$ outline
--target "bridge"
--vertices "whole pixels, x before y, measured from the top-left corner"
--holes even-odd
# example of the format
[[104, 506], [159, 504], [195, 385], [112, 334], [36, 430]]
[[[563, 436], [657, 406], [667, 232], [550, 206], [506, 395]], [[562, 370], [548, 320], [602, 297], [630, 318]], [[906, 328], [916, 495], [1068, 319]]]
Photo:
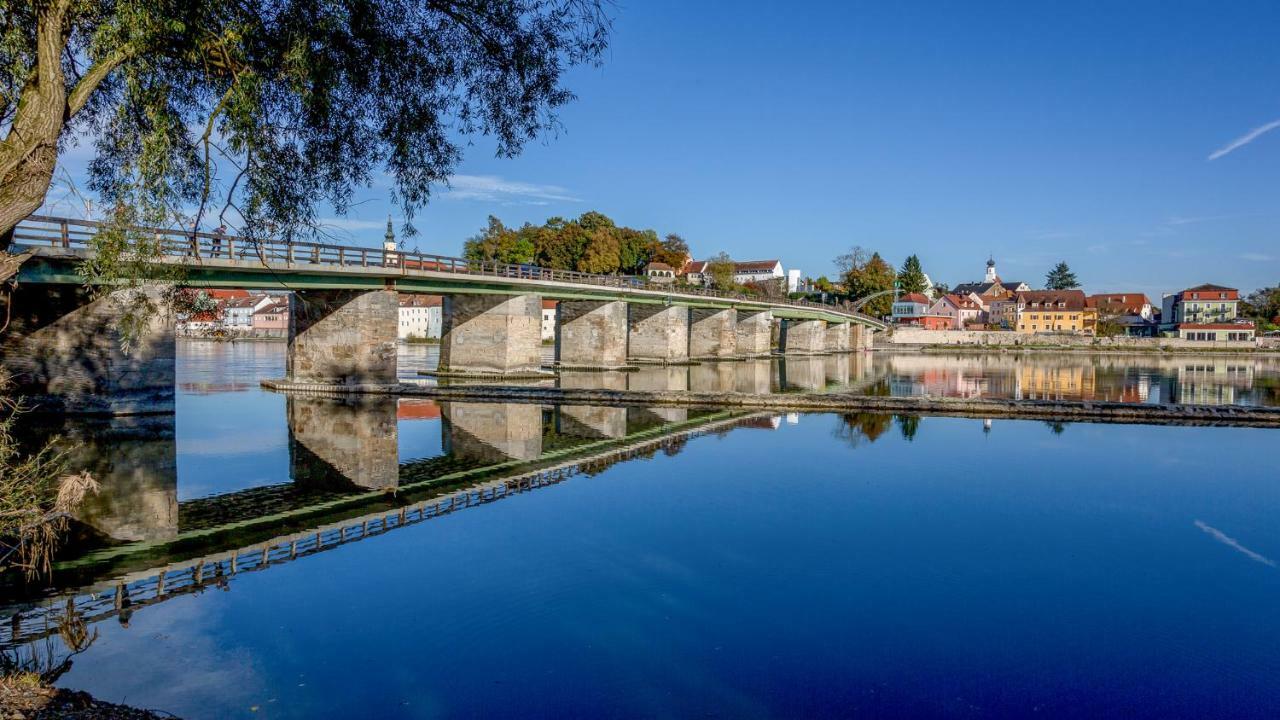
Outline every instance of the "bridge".
[[[545, 375], [541, 355], [541, 300], [557, 300], [556, 367], [563, 369], [626, 369], [642, 364], [673, 364], [769, 356], [775, 332], [783, 355], [838, 353], [867, 349], [884, 323], [843, 306], [750, 297], [702, 288], [653, 283], [634, 276], [600, 275], [418, 253], [151, 228], [132, 229], [154, 239], [159, 251], [154, 264], [181, 268], [189, 285], [198, 288], [253, 288], [291, 291], [286, 381], [314, 385], [375, 385], [397, 383], [398, 292], [443, 295], [439, 375], [504, 379]], [[113, 323], [118, 292], [92, 299], [76, 266], [93, 255], [93, 238], [105, 225], [86, 220], [31, 215], [16, 228], [12, 251], [29, 253], [17, 272], [8, 333], [0, 342], [0, 361], [32, 404], [63, 411], [120, 414], [173, 410], [173, 317], [155, 317], [144, 342], [122, 354]]]
[[[253, 508], [247, 516], [231, 510], [213, 525], [203, 516], [172, 534], [109, 547], [97, 555], [55, 568], [55, 580], [69, 580], [55, 596], [0, 606], [0, 650], [10, 651], [52, 637], [70, 623], [93, 624], [114, 618], [127, 625], [132, 614], [171, 599], [215, 589], [229, 590], [239, 575], [266, 570], [470, 508], [555, 485], [584, 474], [593, 475], [608, 466], [661, 451], [677, 453], [687, 438], [743, 427], [769, 427], [769, 413], [715, 412], [670, 422], [642, 423], [626, 434], [554, 450], [541, 449], [536, 458], [523, 459], [509, 452], [510, 442], [499, 443], [497, 456], [504, 461], [444, 473], [424, 472], [424, 461], [412, 461], [399, 467], [404, 481], [395, 497], [377, 491], [334, 497], [314, 497], [308, 506]], [[492, 411], [478, 425], [474, 417], [466, 429], [442, 428], [448, 434], [495, 436]], [[347, 405], [351, 412], [380, 412], [395, 405], [384, 400], [375, 406], [348, 400], [334, 402], [299, 400], [323, 405]], [[498, 425], [528, 433], [531, 424], [515, 421], [501, 412]], [[234, 497], [187, 502], [194, 504], [244, 505]], [[511, 406], [508, 412], [543, 411], [537, 405]], [[542, 435], [540, 422], [532, 432]]]

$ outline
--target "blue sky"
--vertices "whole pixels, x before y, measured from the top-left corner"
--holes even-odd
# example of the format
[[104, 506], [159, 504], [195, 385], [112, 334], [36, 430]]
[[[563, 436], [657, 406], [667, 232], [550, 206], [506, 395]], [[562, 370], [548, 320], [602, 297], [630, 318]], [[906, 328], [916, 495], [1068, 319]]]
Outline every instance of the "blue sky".
[[[567, 83], [580, 97], [562, 113], [563, 132], [531, 145], [515, 160], [495, 159], [491, 142], [479, 138], [468, 151], [451, 191], [443, 190], [418, 217], [420, 250], [454, 255], [492, 212], [510, 225], [599, 209], [622, 224], [683, 234], [701, 257], [723, 250], [740, 259], [776, 257], [812, 276], [833, 272], [832, 259], [854, 244], [877, 250], [895, 264], [915, 252], [934, 279], [952, 284], [979, 279], [989, 252], [1004, 277], [1039, 285], [1052, 262], [1067, 260], [1090, 291], [1135, 290], [1152, 294], [1209, 281], [1250, 289], [1280, 283], [1280, 126], [1210, 160], [1212, 156], [1280, 117], [1280, 2], [791, 3], [629, 2], [616, 6], [614, 40], [602, 67], [574, 70]], [[385, 190], [372, 187], [342, 225], [360, 245], [378, 240], [387, 212]]]

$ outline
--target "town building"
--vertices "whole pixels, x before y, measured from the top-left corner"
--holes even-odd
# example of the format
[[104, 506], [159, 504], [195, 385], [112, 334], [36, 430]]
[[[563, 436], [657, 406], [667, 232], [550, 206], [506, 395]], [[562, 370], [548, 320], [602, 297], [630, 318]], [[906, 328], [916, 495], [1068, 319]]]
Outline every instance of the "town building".
[[442, 333], [442, 298], [438, 296], [417, 294], [400, 294], [399, 301], [397, 336], [399, 340], [440, 338]]
[[[785, 272], [780, 260], [771, 260], [734, 261], [733, 280], [737, 284], [756, 283], [766, 283], [771, 281], [786, 282], [789, 290], [791, 283], [790, 276]], [[695, 285], [711, 286], [712, 279], [708, 271], [710, 260], [689, 260], [678, 274], [683, 276], [686, 282]], [[795, 279], [798, 285], [800, 273], [796, 272]]]
[[224, 328], [230, 331], [246, 331], [252, 329], [254, 324], [253, 317], [256, 312], [266, 306], [273, 303], [277, 297], [263, 293], [251, 293], [240, 291], [245, 293], [241, 296], [234, 296], [227, 300], [223, 308], [223, 322]]
[[645, 269], [646, 278], [650, 282], [665, 284], [671, 284], [675, 282], [676, 276], [676, 269], [666, 263], [655, 261], [649, 263]]
[[1230, 322], [1238, 318], [1239, 293], [1237, 289], [1211, 284], [1203, 284], [1180, 292], [1163, 295], [1161, 320], [1164, 325], [1179, 325], [1183, 323], [1219, 323]]
[[1114, 324], [1122, 334], [1135, 337], [1147, 337], [1156, 336], [1158, 327], [1156, 320], [1158, 311], [1143, 293], [1104, 293], [1087, 296], [1085, 305], [1096, 310], [1100, 321], [1104, 321]]
[[255, 334], [275, 336], [282, 336], [287, 332], [289, 324], [289, 310], [290, 304], [287, 297], [271, 297], [267, 302], [263, 304], [253, 312], [251, 320], [251, 327]]
[[1179, 292], [1163, 295], [1160, 328], [1162, 333], [1188, 340], [1212, 342], [1230, 342], [1253, 341], [1256, 336], [1256, 329], [1253, 324], [1239, 317], [1239, 293], [1237, 289], [1213, 284], [1202, 284]]
[[896, 324], [914, 324], [915, 320], [929, 313], [930, 302], [928, 297], [919, 293], [910, 293], [901, 296], [894, 301], [891, 308], [891, 321]]
[[956, 293], [944, 295], [934, 302], [929, 310], [929, 314], [947, 318], [950, 329], [962, 330], [967, 328], [971, 325], [981, 325], [985, 311], [977, 296], [972, 293], [963, 296]]
[[555, 341], [556, 331], [557, 301], [544, 299], [542, 303], [541, 328], [541, 338], [543, 342]]
[[1022, 281], [1002, 280], [997, 273], [994, 259], [990, 257], [987, 263], [983, 282], [973, 282], [961, 283], [950, 289], [952, 293], [963, 296], [971, 294], [978, 295], [983, 303], [988, 302], [986, 298], [1002, 298], [1017, 292], [1029, 291], [1031, 287]]
[[1013, 329], [1021, 333], [1068, 333], [1092, 335], [1095, 331], [1097, 313], [1095, 309], [1087, 307], [1084, 293], [1079, 290], [1047, 290], [1043, 291], [1024, 291], [1015, 293], [1015, 308], [1016, 318]]

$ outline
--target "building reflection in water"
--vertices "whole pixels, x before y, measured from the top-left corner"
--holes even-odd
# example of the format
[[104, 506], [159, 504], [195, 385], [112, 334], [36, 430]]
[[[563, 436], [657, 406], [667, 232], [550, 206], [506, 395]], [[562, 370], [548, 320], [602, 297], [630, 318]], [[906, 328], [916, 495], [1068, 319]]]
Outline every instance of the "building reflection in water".
[[1247, 358], [1200, 356], [1152, 356], [1140, 355], [997, 353], [944, 355], [931, 353], [887, 353], [874, 357], [888, 376], [892, 395], [974, 398], [982, 397], [1035, 400], [1090, 400], [1135, 403], [1222, 404], [1280, 405], [1280, 360], [1273, 358]]

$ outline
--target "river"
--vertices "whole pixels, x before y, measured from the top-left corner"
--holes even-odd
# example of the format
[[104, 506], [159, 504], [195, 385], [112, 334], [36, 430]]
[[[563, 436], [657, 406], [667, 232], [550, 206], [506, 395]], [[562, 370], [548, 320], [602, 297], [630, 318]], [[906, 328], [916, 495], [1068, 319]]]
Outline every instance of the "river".
[[[1275, 430], [846, 414], [765, 412], [284, 397], [257, 385], [283, 373], [282, 345], [179, 342], [176, 415], [113, 421], [70, 421], [38, 430], [63, 433], [73, 461], [102, 480], [102, 492], [88, 501], [53, 579], [35, 588], [6, 587], [0, 642], [8, 655], [68, 664], [58, 685], [188, 718], [442, 717], [843, 717], [1277, 717], [1280, 713], [1280, 479], [1265, 454]], [[813, 392], [842, 388], [887, 394], [1278, 405], [1276, 361], [1235, 358], [1060, 355], [918, 355], [877, 353], [561, 376], [565, 383], [706, 389], [757, 388]], [[417, 383], [434, 364], [435, 347], [402, 347], [402, 376]]]

